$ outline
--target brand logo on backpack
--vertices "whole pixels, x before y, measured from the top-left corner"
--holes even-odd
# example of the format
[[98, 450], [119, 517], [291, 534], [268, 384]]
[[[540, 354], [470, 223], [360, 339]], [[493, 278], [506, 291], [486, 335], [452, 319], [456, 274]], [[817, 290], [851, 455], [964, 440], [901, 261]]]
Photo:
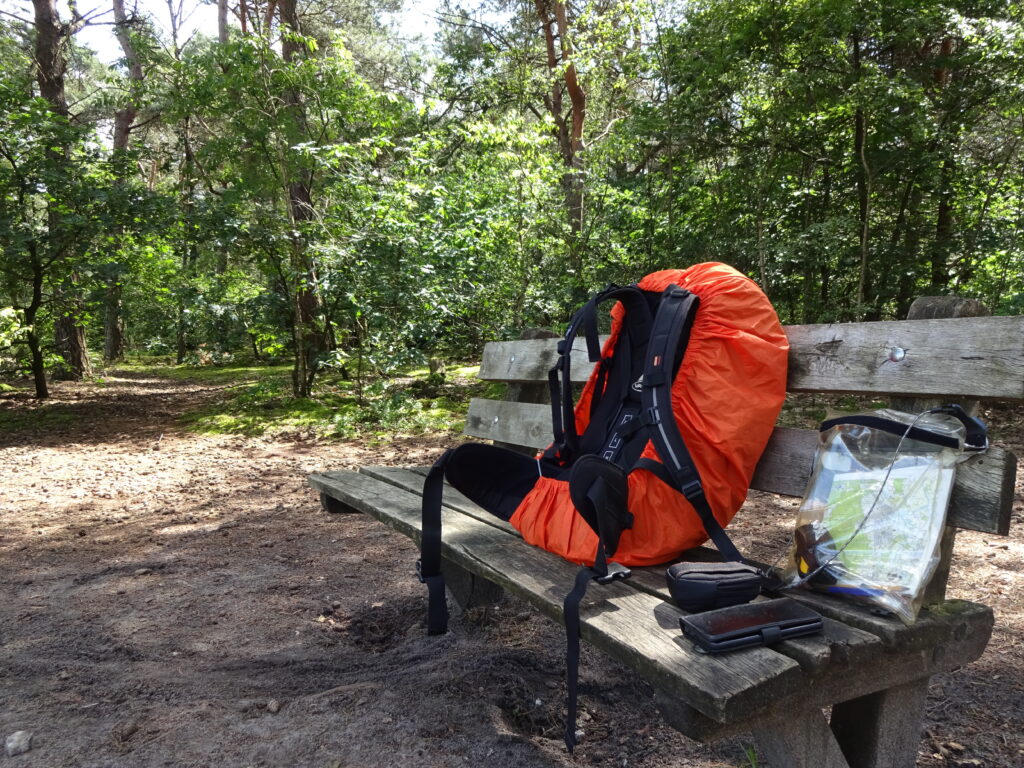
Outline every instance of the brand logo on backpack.
[[643, 374], [637, 380], [637, 381], [632, 384], [632, 390], [636, 392], [642, 392], [643, 384]]

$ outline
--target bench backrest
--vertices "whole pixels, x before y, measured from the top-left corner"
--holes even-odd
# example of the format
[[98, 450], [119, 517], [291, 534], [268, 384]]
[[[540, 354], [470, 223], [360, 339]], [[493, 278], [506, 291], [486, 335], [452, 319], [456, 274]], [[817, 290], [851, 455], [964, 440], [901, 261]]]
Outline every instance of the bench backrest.
[[[958, 318], [789, 326], [785, 329], [791, 344], [787, 391], [855, 395], [887, 400], [898, 395], [928, 402], [988, 399], [1024, 401], [1024, 317], [962, 317]], [[1016, 456], [997, 445], [959, 466], [947, 523], [953, 527], [1006, 535], [1009, 531], [1016, 467]], [[543, 448], [552, 441], [550, 405], [535, 401], [473, 399], [464, 432], [468, 435], [531, 448]], [[817, 431], [777, 427], [758, 466], [750, 488], [791, 496], [802, 496], [810, 474], [817, 440]], [[545, 391], [548, 372], [556, 358], [556, 339], [492, 342], [485, 347], [479, 378]], [[578, 339], [572, 373], [574, 381], [585, 381], [591, 370], [583, 341]]]

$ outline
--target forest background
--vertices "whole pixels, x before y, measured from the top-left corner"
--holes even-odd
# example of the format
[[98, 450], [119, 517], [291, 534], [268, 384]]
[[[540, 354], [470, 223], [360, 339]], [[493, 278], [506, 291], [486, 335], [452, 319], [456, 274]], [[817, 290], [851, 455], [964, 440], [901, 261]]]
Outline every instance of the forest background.
[[[559, 327], [580, 299], [609, 282], [631, 283], [647, 272], [709, 260], [729, 262], [761, 283], [786, 324], [900, 318], [917, 295], [952, 293], [980, 298], [998, 314], [1024, 313], [1024, 6], [1005, 0], [876, 0], [516, 1], [430, 5], [438, 33], [433, 41], [411, 39], [394, 22], [402, 0], [219, 0], [216, 27], [194, 30], [192, 0], [169, 0], [159, 13], [130, 1], [5, 0], [0, 18], [0, 377], [29, 377], [38, 399], [48, 396], [48, 378], [82, 379], [130, 354], [192, 364], [239, 362], [288, 365], [284, 395], [304, 401], [330, 382], [349, 381], [361, 406], [368, 402], [367, 383], [433, 359], [471, 359], [487, 340], [514, 337], [527, 326]], [[82, 41], [82, 29], [108, 26], [119, 55], [103, 58]]]

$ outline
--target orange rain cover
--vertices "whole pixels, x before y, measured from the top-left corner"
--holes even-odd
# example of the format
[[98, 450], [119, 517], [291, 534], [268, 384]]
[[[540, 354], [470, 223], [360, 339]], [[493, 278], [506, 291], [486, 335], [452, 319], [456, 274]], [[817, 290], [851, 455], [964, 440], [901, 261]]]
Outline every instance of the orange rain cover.
[[[752, 280], [725, 264], [709, 262], [681, 270], [665, 270], [648, 275], [638, 283], [639, 289], [660, 292], [673, 283], [697, 295], [700, 300], [686, 352], [672, 387], [672, 408], [682, 435], [699, 472], [710, 505], [717, 520], [725, 527], [745, 500], [753, 471], [771, 434], [784, 401], [789, 343], [770, 301]], [[684, 496], [644, 469], [629, 475], [629, 510], [634, 516], [634, 528], [624, 531], [613, 560], [629, 567], [670, 562], [685, 550], [701, 545], [708, 537], [695, 511]], [[526, 541], [579, 564], [592, 565], [599, 539], [572, 505], [567, 481], [541, 477], [513, 514], [510, 522], [522, 533]], [[590, 402], [596, 378], [596, 367], [585, 387], [575, 412], [578, 434], [582, 435], [588, 424]], [[612, 335], [603, 347], [603, 356], [612, 354], [624, 313], [621, 303], [612, 307]], [[652, 443], [648, 442], [641, 456], [661, 461]]]

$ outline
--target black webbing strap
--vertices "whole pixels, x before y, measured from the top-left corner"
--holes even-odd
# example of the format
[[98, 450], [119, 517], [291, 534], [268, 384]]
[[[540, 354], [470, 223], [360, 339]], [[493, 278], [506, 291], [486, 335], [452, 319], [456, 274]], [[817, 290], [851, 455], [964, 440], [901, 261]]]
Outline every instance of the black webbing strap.
[[428, 586], [428, 634], [435, 635], [447, 633], [448, 613], [444, 580], [441, 570], [441, 546], [442, 498], [445, 470], [454, 449], [445, 452], [434, 464], [428, 473], [424, 484], [422, 496], [422, 518], [421, 555], [416, 567], [419, 580]]
[[824, 421], [820, 424], [819, 431], [824, 432], [836, 426], [845, 425], [855, 425], [883, 431], [898, 437], [905, 437], [911, 440], [928, 443], [955, 450], [959, 448], [959, 441], [954, 437], [937, 433], [927, 429], [908, 425], [896, 420], [881, 417], [871, 414], [856, 414], [842, 416]]
[[652, 441], [662, 461], [660, 470], [656, 463], [642, 458], [635, 467], [648, 470], [681, 492], [688, 499], [701, 520], [706, 532], [726, 560], [743, 561], [742, 557], [714, 516], [705, 494], [699, 474], [676, 422], [671, 403], [673, 375], [685, 350], [699, 302], [698, 297], [672, 284], [665, 290], [653, 325], [644, 376], [643, 399], [644, 417]]
[[568, 751], [572, 754], [578, 741], [576, 734], [578, 698], [578, 681], [580, 650], [580, 625], [579, 608], [591, 581], [599, 576], [597, 568], [599, 562], [604, 560], [604, 548], [599, 543], [598, 554], [594, 568], [585, 567], [578, 571], [573, 588], [565, 598], [563, 608], [565, 620], [567, 645], [566, 654], [567, 708], [564, 739]]
[[610, 289], [595, 295], [574, 314], [568, 326], [565, 336], [558, 344], [558, 358], [548, 374], [552, 412], [552, 426], [554, 441], [561, 454], [566, 446], [573, 452], [578, 446], [578, 436], [576, 432], [573, 405], [571, 375], [571, 353], [574, 341], [581, 328], [585, 329], [589, 358], [591, 362], [598, 362], [601, 356], [597, 330], [596, 307], [599, 298]]
[[[566, 632], [566, 642], [567, 712], [564, 739], [568, 751], [572, 754], [578, 741], [576, 734], [578, 699], [578, 678], [580, 654], [580, 605], [592, 580], [602, 584], [630, 577], [630, 571], [619, 566], [614, 570], [610, 570], [603, 531], [598, 530], [598, 543], [594, 565], [581, 568], [576, 577], [573, 589], [566, 596], [563, 604]], [[609, 513], [603, 510], [610, 500], [604, 480], [599, 479], [587, 491], [586, 497], [594, 506], [596, 520], [609, 520]]]
[[571, 370], [571, 356], [575, 339], [582, 329], [586, 340], [589, 362], [596, 363], [601, 360], [601, 352], [597, 318], [597, 308], [601, 303], [611, 300], [621, 300], [630, 309], [640, 313], [639, 320], [642, 335], [650, 322], [650, 311], [641, 291], [633, 286], [618, 286], [613, 284], [590, 298], [576, 313], [571, 320], [564, 338], [558, 344], [559, 356], [554, 366], [550, 369], [548, 377], [552, 409], [552, 428], [555, 446], [559, 455], [566, 459], [579, 451], [579, 440], [575, 420], [575, 406], [572, 389]]

